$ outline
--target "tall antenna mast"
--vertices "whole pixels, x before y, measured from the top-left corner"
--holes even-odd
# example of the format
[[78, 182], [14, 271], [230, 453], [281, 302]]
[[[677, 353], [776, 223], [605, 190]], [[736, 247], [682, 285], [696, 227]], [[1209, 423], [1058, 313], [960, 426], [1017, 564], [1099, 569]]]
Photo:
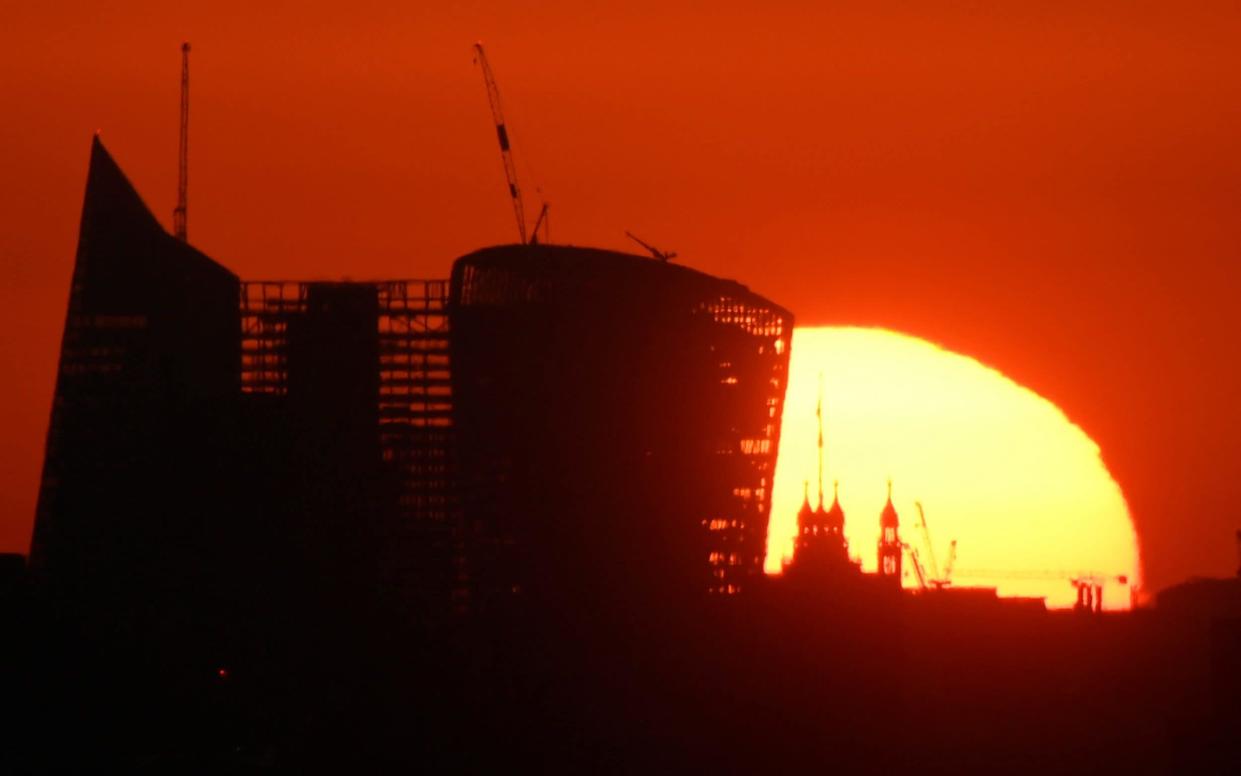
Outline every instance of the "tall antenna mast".
[[179, 163], [178, 198], [174, 214], [174, 236], [183, 241], [187, 241], [187, 195], [188, 173], [188, 131], [189, 109], [189, 60], [190, 44], [184, 41], [181, 46], [182, 60], [180, 110]]
[[819, 507], [822, 508], [824, 499], [823, 483], [824, 471], [824, 447], [823, 424], [822, 408], [823, 398], [823, 374], [819, 373], [819, 390], [818, 399], [816, 407], [816, 414], [818, 425], [818, 437], [817, 441], [818, 453], [818, 499]]
[[520, 240], [523, 245], [528, 242], [523, 202], [517, 180], [516, 168], [513, 160], [508, 133], [503, 115], [498, 87], [481, 42], [474, 44], [477, 63], [481, 66], [489, 102], [495, 125], [508, 187], [515, 213], [519, 231]]

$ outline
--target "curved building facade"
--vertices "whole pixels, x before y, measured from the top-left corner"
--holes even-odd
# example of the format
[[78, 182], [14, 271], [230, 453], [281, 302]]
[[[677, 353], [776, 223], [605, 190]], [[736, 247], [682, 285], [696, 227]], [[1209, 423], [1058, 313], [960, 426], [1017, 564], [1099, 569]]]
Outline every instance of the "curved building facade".
[[450, 292], [454, 424], [469, 572], [480, 597], [521, 596], [544, 602], [574, 599], [647, 601], [681, 595], [739, 593], [762, 574], [793, 315], [741, 285], [680, 266], [628, 254], [562, 246], [516, 245], [485, 249], [461, 258], [454, 264]]

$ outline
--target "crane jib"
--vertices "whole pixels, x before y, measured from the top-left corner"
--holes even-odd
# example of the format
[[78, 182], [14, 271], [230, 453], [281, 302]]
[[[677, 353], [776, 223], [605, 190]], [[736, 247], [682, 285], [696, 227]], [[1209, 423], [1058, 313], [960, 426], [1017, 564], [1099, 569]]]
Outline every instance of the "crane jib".
[[499, 91], [481, 43], [476, 43], [474, 47], [477, 56], [476, 61], [481, 65], [484, 81], [501, 151], [503, 166], [522, 244], [527, 243], [527, 234], [523, 206], [518, 185], [516, 171], [510, 148], [510, 141], [502, 114]]

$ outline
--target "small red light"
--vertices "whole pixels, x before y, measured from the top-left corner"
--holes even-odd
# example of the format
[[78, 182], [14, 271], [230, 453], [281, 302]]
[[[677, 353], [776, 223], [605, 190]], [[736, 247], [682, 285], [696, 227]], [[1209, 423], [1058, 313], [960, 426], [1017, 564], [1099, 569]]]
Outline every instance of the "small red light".
[[217, 674], [220, 679], [227, 679], [229, 675], [228, 669], [224, 668], [218, 668]]

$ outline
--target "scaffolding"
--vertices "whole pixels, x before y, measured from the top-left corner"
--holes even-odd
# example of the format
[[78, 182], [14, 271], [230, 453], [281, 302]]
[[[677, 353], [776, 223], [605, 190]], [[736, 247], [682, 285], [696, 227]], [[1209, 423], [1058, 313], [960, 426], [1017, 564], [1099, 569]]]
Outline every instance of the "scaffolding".
[[730, 396], [725, 403], [736, 410], [726, 430], [716, 441], [715, 454], [719, 469], [732, 473], [733, 486], [725, 506], [703, 521], [708, 531], [707, 545], [710, 574], [708, 593], [730, 596], [740, 592], [762, 572], [765, 557], [766, 527], [768, 523], [789, 358], [788, 346], [791, 324], [789, 313], [752, 294], [725, 295], [699, 303], [693, 312], [712, 321], [709, 350], [721, 356], [715, 360], [718, 384]]
[[[397, 280], [355, 284], [373, 289], [379, 304], [375, 323], [378, 345], [377, 440], [382, 465], [398, 474], [397, 512], [401, 522], [419, 532], [432, 544], [448, 540], [456, 525], [451, 466], [452, 398], [450, 376], [448, 288], [447, 280]], [[250, 281], [242, 284], [240, 294], [241, 340], [241, 386], [243, 394], [287, 396], [289, 387], [289, 331], [297, 317], [306, 313], [309, 293], [314, 283], [291, 281]]]
[[295, 316], [305, 312], [308, 283], [293, 281], [250, 281], [241, 283], [240, 296], [241, 326], [241, 386], [243, 393], [256, 394], [285, 395], [288, 389], [288, 329], [290, 320]]
[[451, 522], [452, 511], [450, 458], [452, 411], [449, 344], [448, 283], [442, 280], [387, 281], [377, 284], [379, 300], [379, 392], [378, 403], [380, 449], [384, 460], [402, 471], [401, 509], [411, 516], [446, 524]]

